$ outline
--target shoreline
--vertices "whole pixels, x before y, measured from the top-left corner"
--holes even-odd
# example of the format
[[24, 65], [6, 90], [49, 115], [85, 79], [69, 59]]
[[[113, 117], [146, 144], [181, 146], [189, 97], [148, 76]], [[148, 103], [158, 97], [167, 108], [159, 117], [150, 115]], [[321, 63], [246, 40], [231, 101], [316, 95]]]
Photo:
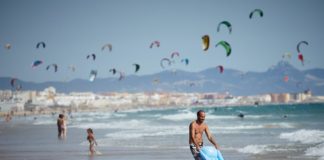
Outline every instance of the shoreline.
[[1, 112], [0, 110], [0, 117], [4, 117], [9, 114], [12, 116], [30, 116], [49, 115], [53, 115], [59, 113], [68, 114], [72, 113], [89, 112], [111, 112], [128, 111], [140, 109], [175, 109], [194, 108], [194, 107], [198, 108], [205, 107], [209, 108], [210, 107], [245, 107], [254, 106], [256, 107], [270, 105], [270, 106], [287, 105], [294, 105], [315, 104], [320, 104], [324, 103], [324, 102], [293, 102], [289, 103], [262, 103], [257, 105], [253, 104], [225, 104], [221, 105], [217, 104], [199, 105], [200, 104], [195, 105], [181, 106], [170, 105], [166, 106], [165, 105], [157, 106], [125, 106], [103, 107], [96, 107], [98, 108], [90, 107], [86, 108], [82, 107], [82, 108], [60, 107], [57, 106], [53, 107], [45, 107], [38, 110], [30, 111], [21, 111]]
[[[115, 114], [101, 112], [102, 110], [90, 109], [96, 112], [88, 114], [72, 112], [73, 119], [68, 118], [69, 125], [66, 139], [62, 140], [57, 138], [56, 116], [48, 116], [40, 115], [35, 121], [34, 117], [13, 117], [13, 123], [7, 123], [1, 120], [0, 135], [1, 146], [0, 149], [0, 159], [67, 159], [84, 159], [88, 158], [88, 142], [86, 139], [86, 128], [93, 128], [97, 139], [99, 143], [98, 150], [103, 154], [94, 158], [99, 160], [104, 159], [153, 159], [160, 160], [167, 159], [171, 160], [182, 159], [192, 159], [188, 144], [187, 126], [195, 115], [196, 108], [164, 106], [154, 107], [143, 106], [141, 107], [133, 107], [125, 112]], [[322, 140], [316, 141], [317, 134], [324, 135], [316, 130], [324, 131], [322, 114], [324, 103], [320, 103], [319, 108], [313, 103], [308, 103], [300, 104], [263, 104], [259, 107], [255, 106], [237, 106], [238, 108], [230, 106], [196, 106], [202, 107], [212, 115], [207, 118], [209, 127], [219, 141], [223, 150], [223, 154], [227, 159], [240, 160], [249, 160], [296, 159], [303, 159], [314, 160], [319, 157], [306, 155], [306, 151], [317, 149], [317, 143], [322, 143]], [[287, 108], [294, 116], [290, 118], [284, 119], [270, 108]], [[232, 114], [236, 111], [243, 110], [247, 107], [252, 116], [243, 120]], [[290, 137], [300, 137], [300, 142], [307, 142], [310, 138], [315, 144], [304, 145], [289, 138]], [[90, 110], [79, 110], [79, 112], [86, 112]], [[173, 110], [169, 108], [182, 108]], [[228, 108], [216, 108], [217, 107], [230, 107]], [[206, 146], [210, 143], [206, 140]], [[215, 114], [220, 111], [220, 115]], [[168, 110], [166, 113], [164, 109]]]

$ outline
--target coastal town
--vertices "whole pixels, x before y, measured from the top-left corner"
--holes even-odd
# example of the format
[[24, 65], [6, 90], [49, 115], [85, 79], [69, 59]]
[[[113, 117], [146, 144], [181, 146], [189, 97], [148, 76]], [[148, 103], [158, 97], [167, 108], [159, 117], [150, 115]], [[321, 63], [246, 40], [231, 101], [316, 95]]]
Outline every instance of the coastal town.
[[49, 87], [41, 91], [22, 91], [0, 90], [0, 111], [1, 115], [9, 113], [35, 113], [59, 111], [79, 111], [88, 110], [86, 111], [97, 110], [116, 111], [128, 109], [151, 107], [151, 108], [168, 107], [179, 107], [202, 106], [233, 106], [256, 105], [296, 103], [319, 103], [324, 102], [324, 96], [313, 96], [311, 91], [309, 90], [299, 93], [271, 93], [259, 95], [243, 96], [234, 96], [227, 92], [223, 93], [189, 93], [167, 92], [152, 92], [130, 93], [111, 92], [103, 93], [82, 92], [58, 93], [54, 87]]

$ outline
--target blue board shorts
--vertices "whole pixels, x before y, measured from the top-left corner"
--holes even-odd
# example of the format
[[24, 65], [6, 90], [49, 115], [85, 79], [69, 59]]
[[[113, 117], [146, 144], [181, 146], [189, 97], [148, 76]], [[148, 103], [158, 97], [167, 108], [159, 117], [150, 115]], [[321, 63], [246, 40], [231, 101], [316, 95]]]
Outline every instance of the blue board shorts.
[[[196, 148], [194, 144], [190, 144], [190, 149], [193, 156], [195, 160], [200, 160], [199, 153], [199, 152]], [[198, 146], [202, 147], [203, 145], [203, 143], [202, 143]]]

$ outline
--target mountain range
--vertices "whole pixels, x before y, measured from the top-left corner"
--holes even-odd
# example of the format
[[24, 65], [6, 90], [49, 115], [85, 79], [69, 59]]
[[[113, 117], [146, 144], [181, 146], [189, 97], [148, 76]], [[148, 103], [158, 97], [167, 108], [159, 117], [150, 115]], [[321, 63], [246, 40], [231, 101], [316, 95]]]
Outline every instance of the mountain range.
[[[98, 93], [103, 92], [128, 92], [132, 93], [137, 92], [220, 92], [218, 93], [227, 92], [236, 96], [242, 96], [272, 93], [291, 93], [302, 92], [309, 89], [312, 91], [313, 95], [324, 95], [324, 69], [311, 69], [302, 71], [297, 69], [287, 62], [285, 61], [280, 61], [266, 71], [262, 72], [244, 72], [233, 69], [225, 69], [223, 73], [219, 72], [218, 68], [211, 68], [197, 72], [190, 72], [178, 70], [176, 71], [163, 71], [155, 74], [139, 76], [137, 75], [129, 75], [122, 80], [118, 80], [118, 77], [98, 78], [92, 82], [88, 80], [76, 79], [66, 82], [45, 82], [39, 83], [31, 82], [27, 82], [19, 80], [19, 84], [22, 86], [22, 90], [35, 90], [40, 91], [50, 86], [55, 87], [57, 92], [69, 93], [70, 92], [94, 92]], [[0, 80], [0, 90], [13, 89], [10, 84], [11, 78], [3, 77]]]

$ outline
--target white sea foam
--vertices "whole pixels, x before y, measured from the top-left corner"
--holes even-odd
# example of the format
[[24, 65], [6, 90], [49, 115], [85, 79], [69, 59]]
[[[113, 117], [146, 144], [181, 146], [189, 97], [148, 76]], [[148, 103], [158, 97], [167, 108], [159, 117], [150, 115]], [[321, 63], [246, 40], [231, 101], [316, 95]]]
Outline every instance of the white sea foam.
[[[170, 114], [161, 116], [160, 119], [170, 120], [174, 121], [191, 120], [196, 119], [196, 113], [186, 110], [182, 111], [184, 112], [180, 112], [176, 114]], [[230, 115], [228, 116], [217, 115], [207, 114], [206, 117], [208, 120], [219, 119], [235, 119], [238, 117]]]
[[305, 144], [314, 144], [324, 142], [324, 131], [316, 130], [309, 130], [301, 129], [303, 130], [298, 130], [294, 132], [285, 133], [281, 133], [279, 137], [282, 139], [286, 139], [293, 142], [299, 142]]
[[249, 125], [243, 125], [227, 126], [209, 126], [209, 127], [212, 131], [213, 129], [220, 130], [245, 130], [256, 129], [273, 128], [294, 128], [295, 126], [294, 124], [288, 123], [270, 123], [268, 124], [259, 124], [255, 125], [251, 124]]
[[76, 128], [85, 129], [89, 128], [96, 129], [105, 129], [110, 128], [110, 125], [107, 123], [85, 123], [81, 124], [75, 124], [70, 126], [70, 128]]
[[[123, 145], [125, 146], [123, 147], [132, 148], [142, 148], [140, 149], [148, 148], [146, 149], [160, 148], [160, 145], [158, 144], [152, 144], [148, 145], [148, 144], [143, 145], [143, 144], [132, 143], [128, 143]], [[116, 145], [114, 142], [113, 144], [110, 138], [104, 138], [102, 139], [98, 139], [96, 140], [98, 144], [99, 147], [97, 148], [104, 146], [115, 147]], [[89, 145], [89, 142], [87, 141], [83, 141], [83, 142], [79, 144], [85, 146]]]
[[94, 118], [90, 117], [75, 117], [74, 116], [73, 121], [82, 122], [93, 122], [94, 120]]
[[35, 125], [49, 125], [56, 124], [56, 121], [54, 120], [37, 120], [32, 123]]
[[[196, 117], [196, 112], [193, 112], [187, 109], [183, 110], [182, 110], [175, 114], [164, 115], [159, 118], [162, 119], [171, 120], [175, 121], [188, 120], [195, 119]], [[238, 116], [234, 114], [232, 115], [215, 115], [214, 113], [210, 112], [209, 111], [206, 115], [206, 119], [212, 119], [210, 120], [217, 119], [237, 119], [238, 117]], [[245, 119], [259, 119], [272, 118], [275, 116], [271, 115], [250, 115], [246, 114], [245, 117]]]
[[149, 121], [143, 120], [137, 120], [131, 119], [133, 120], [119, 121], [111, 121], [108, 123], [88, 123], [76, 124], [69, 127], [74, 128], [79, 128], [84, 129], [88, 128], [99, 129], [135, 129], [141, 126], [149, 126]]
[[270, 144], [266, 145], [248, 145], [242, 148], [238, 149], [238, 152], [250, 154], [265, 154], [271, 152], [287, 152], [296, 151], [296, 149], [292, 148], [287, 148], [286, 146], [282, 146], [275, 144]]
[[161, 114], [150, 114], [148, 115], [139, 115], [139, 117], [152, 118], [157, 119], [155, 118], [159, 118], [163, 115]]
[[175, 135], [179, 135], [188, 134], [188, 129], [187, 127], [179, 126], [145, 126], [147, 127], [143, 127], [136, 129], [138, 130], [125, 130], [117, 132], [111, 133], [106, 134], [106, 138], [107, 137], [115, 139], [128, 139], [145, 137], [152, 136], [158, 136]]
[[273, 123], [263, 124], [263, 128], [294, 128], [297, 126], [293, 123], [289, 123], [284, 122], [280, 123]]
[[192, 112], [187, 112], [183, 113], [173, 114], [165, 115], [161, 116], [160, 119], [171, 120], [175, 121], [188, 120], [194, 119], [196, 118], [196, 114]]
[[219, 130], [244, 130], [253, 129], [257, 129], [264, 128], [264, 126], [262, 125], [240, 125], [236, 126], [224, 126], [210, 127], [212, 126], [208, 127], [212, 130], [214, 129]]
[[146, 107], [143, 107], [139, 108], [135, 108], [122, 111], [119, 112], [122, 113], [135, 113], [139, 112], [152, 111], [164, 110], [167, 108], [152, 108]]
[[228, 116], [222, 115], [207, 115], [206, 118], [209, 119], [220, 119], [218, 120], [225, 119], [225, 120], [228, 119], [235, 119], [239, 118], [235, 115], [226, 115]]
[[238, 152], [252, 154], [264, 154], [266, 151], [267, 146], [265, 145], [250, 145], [246, 146], [243, 148], [238, 149]]
[[320, 156], [320, 159], [324, 159], [324, 143], [322, 143], [314, 147], [309, 148], [305, 151], [305, 155], [310, 156]]
[[112, 113], [108, 112], [85, 112], [81, 113], [76, 113], [72, 115], [76, 118], [86, 118], [86, 119], [90, 118], [103, 119], [107, 119], [111, 117]]
[[246, 119], [259, 119], [272, 118], [275, 116], [271, 115], [249, 115], [247, 114], [243, 117]]
[[118, 117], [126, 117], [127, 115], [126, 114], [114, 113], [113, 116]]

